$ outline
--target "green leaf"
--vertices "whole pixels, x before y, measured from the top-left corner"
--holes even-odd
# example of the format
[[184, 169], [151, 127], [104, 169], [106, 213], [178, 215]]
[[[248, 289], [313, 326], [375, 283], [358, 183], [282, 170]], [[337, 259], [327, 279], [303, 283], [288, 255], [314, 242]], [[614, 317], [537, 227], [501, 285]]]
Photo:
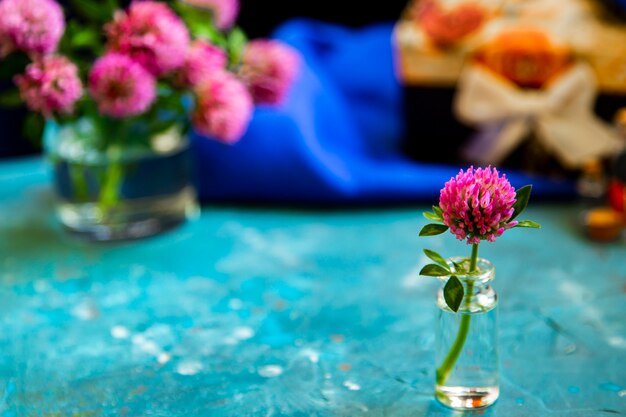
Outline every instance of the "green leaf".
[[100, 38], [100, 34], [93, 28], [82, 28], [72, 35], [71, 42], [74, 47], [94, 47], [98, 46]]
[[226, 48], [228, 43], [224, 35], [215, 25], [212, 11], [198, 7], [193, 6], [181, 1], [175, 1], [171, 5], [184, 21], [190, 32], [194, 38], [198, 38], [206, 40], [222, 48]]
[[17, 74], [23, 73], [27, 65], [31, 62], [28, 56], [24, 53], [17, 51], [12, 53], [6, 57], [0, 60], [0, 80], [11, 80]]
[[429, 220], [438, 222], [442, 222], [444, 220], [434, 213], [430, 212], [423, 212], [423, 216]]
[[39, 149], [41, 148], [41, 143], [42, 137], [45, 121], [42, 115], [38, 113], [33, 112], [29, 112], [24, 121], [22, 130], [25, 138], [31, 142], [31, 144]]
[[424, 252], [426, 256], [440, 265], [450, 272], [449, 270], [449, 266], [445, 259], [439, 254], [438, 253], [428, 249], [424, 249]]
[[433, 212], [437, 215], [442, 219], [443, 219], [443, 210], [438, 206], [434, 206], [433, 204], [432, 209], [433, 207]]
[[218, 46], [223, 47], [226, 45], [226, 41], [223, 37], [221, 33], [209, 23], [199, 22], [192, 22], [189, 26], [192, 33], [194, 37], [203, 39], [208, 41]]
[[431, 220], [435, 222], [439, 222], [442, 220], [434, 213], [429, 212], [431, 211], [426, 211], [421, 214], [429, 220]]
[[19, 92], [17, 89], [10, 89], [10, 90], [0, 93], [0, 106], [5, 107], [17, 107], [23, 104], [23, 102]]
[[462, 285], [459, 279], [455, 276], [451, 276], [444, 287], [443, 292], [444, 298], [448, 306], [452, 311], [457, 312], [459, 308], [464, 297], [464, 290]]
[[105, 13], [106, 12], [107, 16], [111, 17], [114, 15], [115, 11], [119, 9], [121, 7], [120, 6], [117, 0], [107, 0], [103, 2], [102, 9]]
[[430, 276], [446, 276], [450, 275], [450, 271], [447, 269], [445, 269], [439, 265], [435, 264], [427, 264], [420, 270], [419, 275]]
[[114, 11], [119, 8], [118, 2], [110, 1], [96, 1], [74, 0], [70, 0], [69, 8], [79, 17], [84, 19], [89, 22], [100, 23], [108, 22], [113, 16]]
[[533, 221], [527, 220], [522, 220], [524, 221], [519, 221], [519, 223], [514, 227], [531, 228], [541, 228], [541, 225]]
[[425, 226], [424, 226], [419, 233], [419, 236], [432, 236], [441, 234], [447, 231], [448, 230], [448, 226], [443, 225], [439, 224], [429, 224]]
[[239, 64], [244, 49], [246, 45], [248, 40], [244, 32], [238, 27], [234, 27], [228, 35], [227, 42], [227, 48], [230, 59], [230, 64], [235, 65]]
[[532, 185], [526, 185], [517, 190], [516, 195], [516, 202], [513, 206], [514, 212], [510, 220], [514, 220], [526, 207], [529, 201], [530, 196], [532, 188]]
[[108, 9], [106, 6], [104, 7], [97, 2], [80, 0], [70, 0], [71, 6], [73, 10], [80, 16], [88, 20], [88, 21], [103, 22], [107, 21], [111, 17], [108, 13]]

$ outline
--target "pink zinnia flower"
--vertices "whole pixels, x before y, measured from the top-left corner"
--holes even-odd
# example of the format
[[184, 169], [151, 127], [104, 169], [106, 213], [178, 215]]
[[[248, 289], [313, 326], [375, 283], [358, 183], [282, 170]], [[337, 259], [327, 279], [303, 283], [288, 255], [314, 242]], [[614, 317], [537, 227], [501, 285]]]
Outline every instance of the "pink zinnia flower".
[[251, 41], [245, 46], [240, 73], [241, 78], [245, 81], [255, 102], [265, 104], [278, 104], [283, 100], [297, 73], [300, 60], [299, 54], [291, 47], [279, 41], [259, 39]]
[[239, 0], [182, 0], [186, 3], [201, 8], [209, 10], [213, 13], [214, 18], [214, 22], [218, 29], [223, 30], [231, 28], [235, 23], [239, 13], [240, 7]]
[[183, 66], [179, 71], [176, 78], [178, 84], [186, 86], [196, 86], [207, 76], [213, 71], [225, 69], [227, 62], [227, 56], [224, 50], [206, 41], [199, 39], [194, 41], [189, 49]]
[[211, 137], [225, 143], [231, 144], [237, 142], [246, 131], [253, 109], [253, 102], [244, 84], [232, 74], [224, 70], [211, 72], [196, 89], [197, 100], [196, 107], [192, 116], [193, 125], [198, 132]]
[[125, 55], [110, 53], [96, 60], [89, 75], [89, 92], [97, 104], [99, 110], [102, 114], [117, 118], [133, 116], [144, 113], [152, 104], [156, 97], [156, 79], [145, 68]]
[[458, 240], [467, 240], [467, 244], [477, 244], [482, 240], [495, 241], [495, 238], [501, 236], [505, 230], [517, 225], [518, 221], [509, 221], [514, 212], [513, 206], [516, 201], [516, 193], [504, 174], [501, 177], [496, 168], [489, 167], [475, 169], [471, 166], [465, 173], [462, 169], [457, 176], [449, 180], [441, 191], [439, 205], [443, 212], [444, 225], [449, 226], [451, 232], [456, 235]]
[[126, 11], [119, 11], [114, 15], [114, 20], [105, 26], [105, 30], [108, 37], [107, 48], [108, 50], [128, 55], [140, 63], [152, 73], [157, 76], [180, 68], [184, 62], [190, 40], [190, 36], [187, 28], [184, 23], [166, 4], [154, 1], [134, 1]]
[[40, 55], [54, 52], [65, 29], [64, 16], [61, 6], [55, 0], [1, 0], [0, 5], [0, 57], [5, 56], [14, 50], [21, 50], [29, 54]]
[[77, 100], [82, 96], [83, 88], [78, 73], [78, 67], [64, 56], [45, 56], [27, 66], [24, 74], [15, 76], [15, 82], [19, 88], [21, 96], [31, 110], [40, 112], [47, 117], [51, 116], [53, 112], [71, 113]]

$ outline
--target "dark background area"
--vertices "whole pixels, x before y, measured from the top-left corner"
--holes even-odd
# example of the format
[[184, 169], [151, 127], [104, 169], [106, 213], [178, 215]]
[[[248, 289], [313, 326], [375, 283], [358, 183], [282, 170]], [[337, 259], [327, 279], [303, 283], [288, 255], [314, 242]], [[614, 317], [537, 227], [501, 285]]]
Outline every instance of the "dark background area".
[[285, 21], [295, 17], [306, 17], [356, 28], [376, 22], [393, 22], [399, 19], [408, 2], [407, 0], [392, 0], [369, 2], [363, 1], [335, 0], [301, 1], [269, 0], [241, 0], [241, 10], [238, 23], [250, 37], [262, 37], [269, 36], [274, 29]]

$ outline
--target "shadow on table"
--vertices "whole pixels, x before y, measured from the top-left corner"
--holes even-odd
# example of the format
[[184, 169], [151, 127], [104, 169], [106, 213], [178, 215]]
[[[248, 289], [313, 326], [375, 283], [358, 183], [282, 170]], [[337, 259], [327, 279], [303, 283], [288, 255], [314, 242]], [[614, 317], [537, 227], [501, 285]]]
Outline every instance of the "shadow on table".
[[[146, 239], [133, 240], [135, 239], [112, 241], [97, 241], [89, 240], [73, 234], [64, 228], [56, 216], [54, 191], [48, 186], [40, 185], [32, 185], [16, 192], [21, 195], [12, 195], [12, 199], [0, 206], [0, 236], [4, 236], [0, 241], [0, 253], [5, 253], [15, 258], [25, 259], [40, 257], [43, 253], [47, 256], [63, 254], [64, 255], [73, 254], [100, 253], [108, 249], [128, 247], [132, 246], [139, 241], [145, 241]], [[176, 230], [173, 228], [160, 234], [164, 235]]]
[[[76, 248], [83, 246], [65, 233], [55, 216], [53, 191], [48, 186], [32, 186], [22, 191], [25, 195], [2, 206], [0, 213], [4, 221], [0, 224], [0, 234], [5, 237], [0, 244], [4, 252], [14, 257], [28, 257], [43, 253], [48, 254], [67, 250], [69, 248]], [[23, 204], [27, 200], [29, 204]]]

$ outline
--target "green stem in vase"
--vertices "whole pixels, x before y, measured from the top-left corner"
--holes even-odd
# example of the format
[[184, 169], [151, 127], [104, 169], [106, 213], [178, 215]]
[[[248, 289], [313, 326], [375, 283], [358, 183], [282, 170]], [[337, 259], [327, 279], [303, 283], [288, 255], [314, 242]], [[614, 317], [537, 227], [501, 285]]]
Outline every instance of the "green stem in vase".
[[[467, 313], [461, 313], [461, 318], [458, 333], [449, 351], [440, 367], [436, 371], [436, 381], [438, 385], [444, 385], [458, 358], [463, 348], [469, 333], [471, 318], [471, 314]], [[476, 271], [478, 255], [478, 244], [473, 244], [469, 270], [470, 274]], [[473, 291], [473, 281], [469, 280], [468, 279], [465, 297], [466, 307], [470, 304]]]
[[79, 202], [84, 202], [88, 201], [89, 197], [89, 189], [86, 178], [84, 166], [81, 164], [73, 163], [69, 163], [68, 168], [70, 179], [72, 186], [72, 191], [74, 199]]
[[122, 148], [117, 146], [110, 149], [110, 160], [105, 169], [99, 196], [98, 205], [102, 213], [103, 218], [110, 216], [110, 210], [119, 202], [122, 183], [124, 178], [124, 168], [122, 160]]

